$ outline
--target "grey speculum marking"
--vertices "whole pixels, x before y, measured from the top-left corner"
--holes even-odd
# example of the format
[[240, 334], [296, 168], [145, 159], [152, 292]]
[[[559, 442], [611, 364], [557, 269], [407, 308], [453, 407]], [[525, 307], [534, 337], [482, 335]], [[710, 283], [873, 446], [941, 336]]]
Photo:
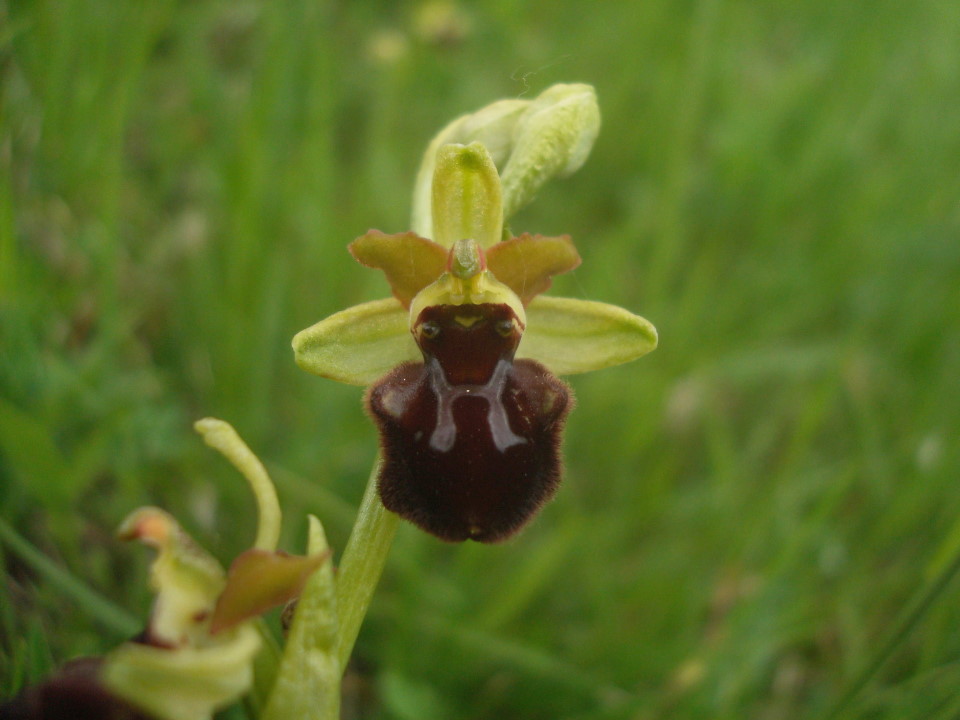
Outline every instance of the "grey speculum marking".
[[430, 446], [439, 452], [449, 452], [455, 444], [457, 430], [453, 412], [453, 404], [458, 399], [465, 396], [484, 398], [488, 403], [487, 420], [493, 442], [497, 449], [502, 453], [512, 446], [527, 443], [525, 439], [517, 435], [511, 430], [507, 413], [502, 401], [502, 395], [512, 363], [505, 359], [499, 360], [489, 380], [483, 384], [452, 385], [448, 380], [439, 362], [434, 357], [425, 365], [429, 376], [430, 386], [437, 399], [437, 414], [435, 428], [430, 439]]

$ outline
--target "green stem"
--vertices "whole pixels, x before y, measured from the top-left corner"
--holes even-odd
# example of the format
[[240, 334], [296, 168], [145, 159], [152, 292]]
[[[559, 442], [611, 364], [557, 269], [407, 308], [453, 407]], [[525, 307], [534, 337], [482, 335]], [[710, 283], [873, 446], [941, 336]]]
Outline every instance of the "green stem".
[[[336, 720], [339, 716], [341, 678], [385, 563], [400, 519], [386, 510], [380, 502], [376, 487], [380, 466], [379, 457], [372, 469], [365, 493], [335, 579], [332, 564], [327, 562], [309, 579], [301, 595], [272, 690], [261, 717], [265, 720]], [[327, 552], [328, 548], [322, 526], [316, 518], [310, 516], [311, 529], [309, 553]]]
[[381, 463], [379, 455], [373, 466], [357, 518], [339, 565], [336, 587], [336, 600], [339, 618], [339, 629], [337, 641], [337, 652], [341, 668], [345, 668], [384, 566], [399, 523], [398, 516], [386, 510], [380, 501], [377, 491], [377, 478]]

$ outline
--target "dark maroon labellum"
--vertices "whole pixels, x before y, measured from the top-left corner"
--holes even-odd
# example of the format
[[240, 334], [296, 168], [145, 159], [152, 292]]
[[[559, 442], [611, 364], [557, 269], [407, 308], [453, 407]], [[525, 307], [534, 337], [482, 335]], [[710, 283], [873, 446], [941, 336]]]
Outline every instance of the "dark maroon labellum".
[[102, 658], [80, 658], [69, 662], [55, 674], [40, 684], [23, 689], [18, 696], [0, 705], [0, 720], [151, 720], [152, 716], [147, 715], [111, 693], [101, 682], [100, 673], [103, 663]]
[[434, 305], [422, 311], [413, 329], [425, 362], [401, 364], [371, 388], [367, 404], [379, 427], [384, 458], [377, 483], [384, 506], [445, 541], [497, 542], [518, 531], [555, 492], [561, 478], [560, 438], [571, 400], [569, 388], [537, 361], [513, 359], [523, 331], [514, 312], [507, 304]]

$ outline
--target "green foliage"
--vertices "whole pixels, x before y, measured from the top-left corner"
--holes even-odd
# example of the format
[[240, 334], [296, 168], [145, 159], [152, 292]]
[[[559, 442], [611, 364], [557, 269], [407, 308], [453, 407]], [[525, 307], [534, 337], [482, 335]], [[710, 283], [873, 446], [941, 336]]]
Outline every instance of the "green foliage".
[[[338, 309], [387, 295], [383, 279], [352, 262], [344, 247], [369, 228], [406, 231], [415, 173], [425, 144], [448, 120], [502, 97], [532, 97], [555, 81], [595, 85], [604, 123], [589, 162], [571, 179], [552, 183], [510, 223], [512, 232], [571, 233], [585, 262], [572, 276], [558, 278], [550, 294], [614, 302], [650, 318], [661, 333], [660, 348], [643, 362], [572, 379], [579, 396], [566, 441], [567, 477], [558, 497], [520, 537], [503, 546], [449, 545], [402, 525], [348, 673], [343, 717], [708, 718], [817, 717], [859, 684], [845, 718], [952, 717], [956, 715], [960, 617], [952, 575], [960, 514], [960, 294], [959, 133], [960, 4], [947, 0], [906, 3], [767, 2], [519, 3], [277, 3], [225, 0], [122, 2], [115, 0], [0, 0], [0, 504], [4, 579], [0, 586], [0, 689], [6, 694], [75, 654], [103, 652], [123, 636], [101, 621], [112, 606], [145, 617], [144, 558], [115, 542], [111, 532], [131, 508], [147, 503], [165, 506], [223, 560], [251, 545], [257, 516], [245, 490], [192, 433], [192, 420], [209, 414], [230, 420], [267, 463], [288, 514], [281, 546], [299, 548], [309, 511], [321, 518], [339, 559], [376, 450], [374, 430], [361, 411], [360, 390], [313, 377], [295, 367], [289, 342], [295, 332]], [[39, 550], [59, 571], [48, 569], [11, 536]]]

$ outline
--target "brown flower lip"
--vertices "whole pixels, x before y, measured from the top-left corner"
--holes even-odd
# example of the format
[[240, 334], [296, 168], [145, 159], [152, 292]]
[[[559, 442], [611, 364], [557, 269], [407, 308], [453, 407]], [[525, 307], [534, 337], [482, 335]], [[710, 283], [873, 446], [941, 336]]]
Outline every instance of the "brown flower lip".
[[142, 712], [106, 688], [101, 679], [102, 658], [86, 657], [72, 660], [40, 684], [26, 687], [15, 697], [0, 704], [0, 720], [151, 720], [152, 716]]
[[503, 541], [523, 527], [556, 491], [561, 479], [560, 437], [571, 400], [569, 388], [535, 360], [513, 360], [522, 331], [518, 318], [507, 304], [427, 306], [419, 315], [413, 331], [425, 361], [400, 365], [371, 387], [366, 403], [379, 428], [384, 459], [377, 483], [384, 506], [443, 540], [491, 542]]

